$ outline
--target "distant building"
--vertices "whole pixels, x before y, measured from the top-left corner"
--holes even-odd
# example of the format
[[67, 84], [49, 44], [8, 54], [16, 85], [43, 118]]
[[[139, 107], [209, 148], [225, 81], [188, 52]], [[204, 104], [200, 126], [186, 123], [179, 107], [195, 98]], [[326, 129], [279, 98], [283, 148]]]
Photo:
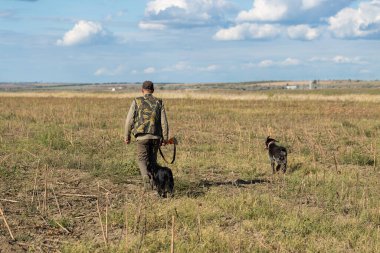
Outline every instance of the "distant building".
[[290, 90], [294, 90], [298, 89], [298, 86], [296, 85], [288, 85], [287, 84], [286, 89]]
[[309, 88], [310, 90], [315, 89], [319, 88], [318, 87], [319, 82], [317, 80], [313, 80], [309, 82]]

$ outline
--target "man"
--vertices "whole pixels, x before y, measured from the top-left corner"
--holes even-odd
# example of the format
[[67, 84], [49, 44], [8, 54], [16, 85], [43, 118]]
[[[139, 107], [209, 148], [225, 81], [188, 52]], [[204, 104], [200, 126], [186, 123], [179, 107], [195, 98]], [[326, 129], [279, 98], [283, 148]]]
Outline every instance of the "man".
[[157, 152], [160, 145], [165, 145], [168, 139], [169, 131], [165, 109], [162, 100], [153, 96], [154, 88], [154, 84], [150, 81], [145, 81], [142, 86], [142, 90], [143, 96], [135, 98], [132, 103], [126, 119], [125, 130], [125, 143], [130, 145], [132, 130], [137, 143], [137, 161], [142, 177], [145, 189], [148, 189], [151, 181], [150, 178], [150, 168], [154, 168], [157, 162]]

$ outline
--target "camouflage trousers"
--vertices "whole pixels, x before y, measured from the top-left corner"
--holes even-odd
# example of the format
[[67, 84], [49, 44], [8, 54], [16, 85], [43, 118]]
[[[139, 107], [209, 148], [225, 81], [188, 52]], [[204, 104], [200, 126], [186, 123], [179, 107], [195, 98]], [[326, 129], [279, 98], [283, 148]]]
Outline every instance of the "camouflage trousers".
[[150, 178], [148, 172], [150, 165], [154, 166], [157, 162], [157, 154], [159, 147], [160, 143], [160, 139], [147, 139], [145, 140], [137, 140], [137, 161], [143, 181], [144, 185], [144, 188], [147, 189], [150, 187]]

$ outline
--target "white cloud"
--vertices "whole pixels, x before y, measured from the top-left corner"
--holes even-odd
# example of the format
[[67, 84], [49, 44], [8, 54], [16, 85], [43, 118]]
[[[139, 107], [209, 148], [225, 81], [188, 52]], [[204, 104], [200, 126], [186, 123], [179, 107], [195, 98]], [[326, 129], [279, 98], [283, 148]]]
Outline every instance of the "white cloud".
[[224, 29], [219, 30], [214, 36], [214, 40], [233, 40], [256, 39], [265, 39], [274, 38], [280, 34], [280, 28], [274, 25], [268, 24], [262, 24], [264, 25], [257, 24], [243, 23], [230, 28]]
[[374, 1], [360, 3], [357, 9], [351, 8], [346, 8], [342, 10], [334, 16], [328, 19], [329, 25], [328, 29], [338, 38], [367, 38], [376, 37], [380, 36], [380, 0], [372, 0]]
[[150, 1], [147, 5], [145, 12], [149, 15], [152, 14], [158, 15], [159, 13], [171, 8], [177, 8], [186, 10], [188, 7], [187, 2], [184, 0], [153, 0], [155, 1]]
[[299, 65], [301, 64], [300, 60], [293, 58], [286, 58], [288, 59], [283, 60], [285, 61], [279, 62], [279, 65], [286, 66], [294, 66]]
[[156, 72], [156, 69], [153, 67], [149, 67], [143, 70], [145, 71], [142, 71], [146, 74], [152, 74]]
[[237, 21], [275, 21], [280, 20], [287, 14], [288, 10], [288, 5], [286, 1], [272, 0], [257, 0], [253, 2], [253, 8], [248, 11], [243, 11], [239, 13], [237, 17]]
[[[165, 25], [167, 27], [180, 27], [213, 25], [220, 24], [220, 22], [225, 22], [225, 14], [232, 8], [230, 3], [225, 0], [152, 0], [147, 3], [145, 11], [145, 19], [141, 22], [146, 23], [152, 23]], [[143, 29], [145, 27], [139, 27]]]
[[362, 61], [359, 57], [350, 58], [345, 56], [338, 55], [334, 57], [333, 56], [332, 60], [334, 63], [341, 64], [363, 64], [366, 62]]
[[344, 56], [338, 55], [339, 56], [334, 56], [336, 57], [332, 58], [332, 61], [339, 64], [346, 63], [352, 63], [352, 59], [349, 58]]
[[[332, 1], [324, 0], [253, 0], [252, 8], [247, 10], [240, 11], [235, 19], [235, 24], [227, 28], [221, 29], [214, 35], [214, 39], [219, 40], [238, 40], [264, 38], [267, 39], [276, 37], [279, 35], [286, 36], [291, 39], [309, 41], [319, 38], [326, 29], [327, 18], [335, 14], [341, 9], [350, 5], [354, 0], [336, 0]], [[263, 31], [263, 27], [271, 29]], [[261, 32], [251, 30], [259, 30], [263, 32], [261, 36]]]
[[262, 68], [266, 67], [269, 67], [275, 65], [275, 62], [271, 60], [265, 60], [261, 61], [258, 65], [260, 67], [264, 67]]
[[114, 76], [122, 74], [124, 72], [125, 68], [123, 65], [119, 65], [114, 69], [109, 69], [105, 67], [100, 68], [95, 71], [94, 75], [99, 76]]
[[312, 40], [317, 39], [320, 35], [320, 30], [317, 28], [311, 28], [310, 26], [303, 24], [304, 25], [300, 25], [292, 26], [288, 27], [287, 32], [289, 38], [297, 40]]
[[337, 55], [333, 57], [313, 57], [308, 60], [311, 62], [329, 62], [337, 64], [357, 64], [361, 65], [368, 64], [368, 62], [364, 60], [360, 57], [350, 57], [339, 55]]
[[238, 15], [236, 19], [239, 22], [255, 21], [270, 22], [286, 20], [300, 21], [301, 20], [315, 20], [316, 22], [320, 22], [321, 18], [328, 17], [334, 14], [342, 8], [347, 6], [355, 0], [336, 0], [332, 1], [324, 0], [254, 0], [252, 8], [248, 10], [241, 11]]
[[95, 22], [82, 20], [76, 23], [72, 29], [65, 33], [62, 39], [57, 40], [56, 44], [59, 46], [71, 46], [75, 45], [88, 43], [93, 42], [106, 41], [112, 39], [112, 35], [103, 28], [101, 24]]
[[293, 58], [288, 58], [282, 61], [264, 60], [257, 64], [258, 67], [265, 68], [275, 66], [280, 66], [285, 67], [292, 66], [296, 66], [301, 64], [301, 61], [297, 59]]
[[147, 22], [143, 22], [143, 21], [139, 23], [139, 28], [145, 30], [163, 30], [167, 28], [166, 25], [159, 23]]

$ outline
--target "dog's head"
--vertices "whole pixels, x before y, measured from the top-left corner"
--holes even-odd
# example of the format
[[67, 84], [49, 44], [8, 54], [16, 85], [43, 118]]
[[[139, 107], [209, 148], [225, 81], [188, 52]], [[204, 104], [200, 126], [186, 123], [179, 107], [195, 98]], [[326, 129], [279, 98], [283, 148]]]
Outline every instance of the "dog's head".
[[265, 142], [265, 149], [268, 149], [270, 144], [274, 142], [278, 142], [278, 141], [274, 139], [269, 136], [268, 136]]

